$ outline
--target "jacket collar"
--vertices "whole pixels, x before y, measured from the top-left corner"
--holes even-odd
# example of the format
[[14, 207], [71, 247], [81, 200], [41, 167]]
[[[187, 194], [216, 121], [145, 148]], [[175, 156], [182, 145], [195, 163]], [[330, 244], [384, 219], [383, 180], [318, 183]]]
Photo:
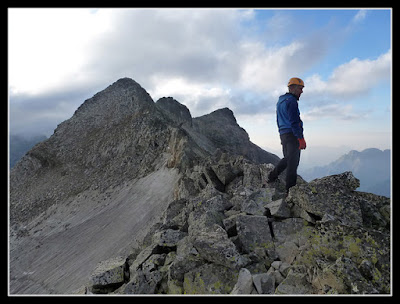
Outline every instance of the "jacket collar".
[[299, 98], [295, 95], [291, 93], [287, 92], [289, 93], [285, 93], [292, 96], [297, 100], [299, 100]]

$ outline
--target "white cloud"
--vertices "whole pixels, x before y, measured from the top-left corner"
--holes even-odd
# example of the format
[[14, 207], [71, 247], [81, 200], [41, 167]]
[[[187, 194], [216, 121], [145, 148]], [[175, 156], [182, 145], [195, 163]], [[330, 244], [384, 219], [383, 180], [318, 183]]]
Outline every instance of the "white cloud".
[[240, 78], [239, 83], [243, 88], [253, 90], [260, 92], [268, 92], [275, 95], [283, 89], [285, 90], [284, 84], [287, 83], [289, 71], [297, 68], [291, 65], [295, 62], [296, 53], [300, 52], [304, 49], [304, 45], [298, 42], [294, 42], [288, 45], [278, 48], [267, 49], [262, 43], [242, 43], [240, 52], [242, 54]]
[[210, 109], [215, 110], [222, 107], [228, 106], [230, 98], [231, 98], [229, 89], [216, 86], [211, 86], [206, 83], [200, 83], [190, 82], [181, 77], [168, 78], [164, 78], [157, 76], [152, 77], [154, 85], [152, 89], [148, 91], [155, 101], [162, 97], [172, 97], [188, 107], [194, 117], [210, 113]]
[[317, 95], [323, 93], [332, 97], [346, 99], [358, 96], [362, 96], [368, 94], [371, 89], [377, 86], [384, 81], [390, 79], [392, 58], [391, 54], [391, 50], [389, 50], [374, 60], [368, 59], [362, 60], [355, 58], [348, 62], [341, 65], [334, 69], [329, 78], [325, 81], [321, 79], [320, 75], [316, 74], [309, 77], [305, 80], [306, 84], [307, 92], [312, 95]]
[[103, 13], [93, 14], [88, 10], [80, 9], [9, 9], [9, 80], [11, 93], [24, 93], [37, 94], [51, 89], [63, 87], [66, 83], [70, 84], [79, 80], [91, 42], [99, 35], [103, 34], [110, 25]]
[[387, 80], [390, 78], [391, 68], [391, 49], [387, 53], [383, 54], [374, 60], [367, 59], [365, 60], [360, 60], [355, 58], [349, 62], [339, 66], [333, 72], [328, 82], [331, 91], [337, 94], [353, 95], [362, 93], [363, 92], [367, 92], [373, 87], [380, 83], [383, 80]]
[[150, 89], [153, 75], [175, 78], [182, 77], [195, 82], [221, 82], [234, 80], [237, 76], [236, 66], [231, 64], [234, 56], [236, 46], [241, 37], [240, 22], [250, 17], [248, 13], [234, 10], [170, 9], [135, 9], [133, 10], [112, 10], [111, 22], [114, 26], [107, 34], [100, 37], [92, 47], [93, 51], [88, 59], [87, 68], [99, 74], [106, 71], [110, 78], [116, 78], [124, 76], [132, 77], [145, 87]]
[[359, 119], [364, 118], [368, 115], [369, 111], [365, 110], [360, 112], [360, 111], [357, 112], [353, 111], [353, 106], [349, 104], [345, 105], [341, 104], [329, 104], [325, 105], [320, 105], [312, 108], [301, 115], [303, 120], [308, 122], [318, 120], [324, 120], [328, 119], [339, 120], [355, 120]]
[[358, 23], [362, 21], [366, 18], [367, 12], [367, 10], [363, 9], [361, 11], [360, 9], [354, 17], [353, 16], [353, 21], [354, 23]]
[[[210, 9], [101, 9], [97, 10], [73, 9], [11, 9], [10, 13], [9, 80], [12, 94], [19, 93], [39, 94], [51, 90], [55, 91], [60, 88], [80, 86], [96, 83], [105, 86], [122, 77], [132, 77], [148, 90], [155, 90], [154, 78], [173, 79], [182, 78], [188, 83], [202, 84], [203, 87], [234, 87], [238, 90], [253, 90], [275, 97], [286, 89], [286, 81], [295, 74], [299, 76], [322, 56], [315, 55], [315, 41], [309, 38], [302, 41], [294, 41], [284, 46], [270, 46], [247, 38], [246, 31], [241, 25], [242, 21], [251, 21], [255, 16], [253, 10]], [[269, 27], [282, 27], [281, 18], [276, 17], [269, 20]], [[318, 38], [319, 50], [324, 49], [323, 43]]]

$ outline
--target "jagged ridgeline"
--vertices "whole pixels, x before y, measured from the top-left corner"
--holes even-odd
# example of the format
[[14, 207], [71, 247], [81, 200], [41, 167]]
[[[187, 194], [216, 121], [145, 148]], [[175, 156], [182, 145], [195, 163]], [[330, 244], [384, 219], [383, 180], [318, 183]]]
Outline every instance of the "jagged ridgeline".
[[192, 118], [189, 109], [172, 98], [162, 98], [155, 103], [144, 89], [132, 79], [123, 78], [84, 102], [71, 118], [60, 124], [50, 138], [31, 149], [12, 169], [10, 179], [10, 294], [94, 294], [311, 294], [390, 293], [390, 200], [384, 197], [354, 191], [360, 184], [350, 172], [323, 178], [307, 183], [300, 177], [285, 200], [284, 176], [272, 185], [264, 186], [267, 175], [280, 159], [250, 142], [248, 135], [238, 124], [231, 110], [224, 108], [198, 118]]

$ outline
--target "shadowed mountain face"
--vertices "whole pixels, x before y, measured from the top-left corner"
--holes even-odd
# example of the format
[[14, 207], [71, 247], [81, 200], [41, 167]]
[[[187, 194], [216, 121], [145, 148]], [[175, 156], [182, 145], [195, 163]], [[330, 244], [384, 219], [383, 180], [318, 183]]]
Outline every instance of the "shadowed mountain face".
[[72, 117], [59, 125], [50, 138], [34, 146], [13, 168], [10, 175], [10, 293], [70, 293], [83, 285], [94, 266], [100, 261], [116, 255], [125, 254], [131, 250], [132, 244], [141, 239], [159, 218], [169, 202], [177, 196], [177, 189], [183, 174], [217, 152], [227, 152], [233, 155], [241, 155], [256, 163], [277, 163], [278, 157], [263, 150], [249, 141], [247, 133], [238, 125], [232, 111], [224, 108], [199, 118], [192, 118], [188, 109], [172, 98], [162, 98], [156, 104], [144, 89], [132, 79], [122, 78], [84, 102], [76, 111]]

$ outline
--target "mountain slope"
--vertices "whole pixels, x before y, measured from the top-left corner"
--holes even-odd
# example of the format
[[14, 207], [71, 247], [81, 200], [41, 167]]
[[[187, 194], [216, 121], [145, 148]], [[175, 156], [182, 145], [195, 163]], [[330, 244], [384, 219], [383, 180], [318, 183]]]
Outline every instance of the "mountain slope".
[[[260, 159], [276, 162], [279, 158], [260, 149], [250, 142], [246, 132], [238, 126], [231, 111], [221, 112], [211, 125], [217, 125], [220, 119], [230, 119], [229, 127], [221, 136], [227, 141], [217, 142], [204, 131], [208, 126], [197, 124], [196, 130], [178, 119], [176, 109], [185, 109], [177, 101], [163, 99], [155, 103], [144, 89], [132, 79], [124, 78], [117, 81], [82, 104], [70, 118], [59, 125], [51, 137], [32, 148], [16, 165], [10, 174], [10, 293], [69, 293], [83, 285], [94, 264], [108, 257], [129, 251], [133, 242], [142, 238], [161, 215], [167, 205], [177, 194], [177, 187], [181, 182], [182, 173], [191, 168], [218, 150], [231, 149], [229, 138], [236, 133], [242, 134], [244, 141], [235, 145], [236, 152], [254, 151], [248, 156], [256, 161]], [[190, 122], [192, 118], [189, 111], [184, 112], [181, 120]], [[215, 175], [210, 178], [217, 181]], [[217, 114], [210, 114], [211, 119]]]

